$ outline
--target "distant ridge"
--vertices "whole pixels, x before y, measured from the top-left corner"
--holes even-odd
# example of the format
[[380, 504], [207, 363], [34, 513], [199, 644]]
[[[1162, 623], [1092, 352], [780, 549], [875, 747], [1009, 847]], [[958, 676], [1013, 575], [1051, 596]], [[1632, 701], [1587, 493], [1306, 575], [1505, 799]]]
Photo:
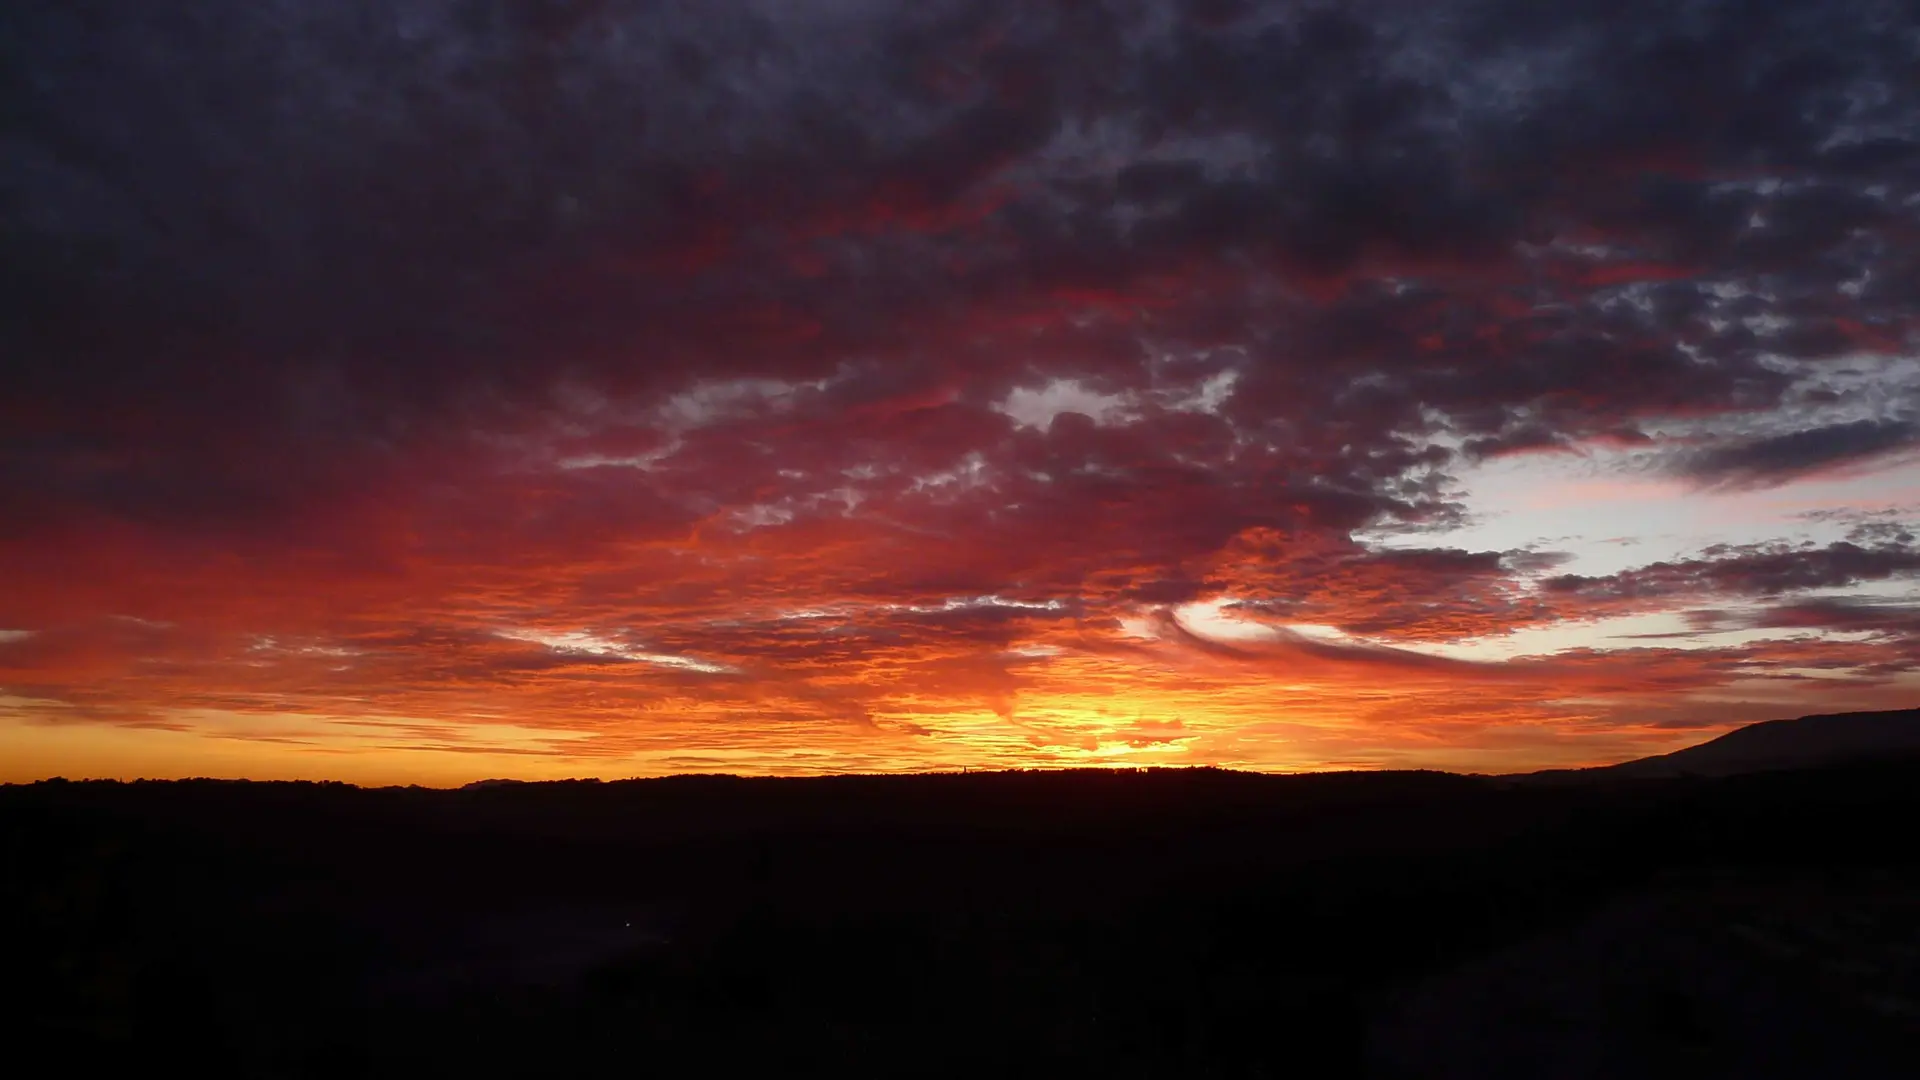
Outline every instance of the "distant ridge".
[[1773, 770], [1814, 767], [1867, 757], [1920, 755], [1920, 709], [1817, 715], [1752, 723], [1693, 747], [1604, 767], [1576, 770], [1556, 770], [1528, 775], [1540, 778], [1662, 778], [1688, 776], [1717, 777]]

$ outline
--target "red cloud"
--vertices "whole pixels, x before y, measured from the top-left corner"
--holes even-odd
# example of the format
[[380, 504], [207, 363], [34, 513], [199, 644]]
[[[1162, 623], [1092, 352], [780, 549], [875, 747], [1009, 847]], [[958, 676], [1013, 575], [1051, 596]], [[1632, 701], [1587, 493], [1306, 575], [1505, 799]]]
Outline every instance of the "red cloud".
[[[67, 21], [29, 12], [16, 21], [28, 78], [73, 90], [34, 101], [0, 179], [9, 189], [0, 405], [0, 722], [32, 768], [186, 768], [215, 740], [230, 767], [393, 776], [538, 769], [636, 773], [700, 764], [765, 772], [1130, 760], [1308, 768], [1339, 761], [1516, 766], [1597, 759], [1660, 744], [1686, 696], [1750, 694], [1752, 719], [1830, 695], [1893, 695], [1914, 656], [1905, 614], [1815, 595], [1917, 573], [1909, 536], [1717, 549], [1606, 575], [1557, 574], [1550, 553], [1456, 550], [1440, 534], [1467, 519], [1461, 477], [1501, 455], [1628, 446], [1706, 486], [1765, 487], [1834, 466], [1882, 467], [1911, 443], [1910, 403], [1851, 390], [1913, 331], [1915, 177], [1902, 108], [1854, 85], [1897, 86], [1911, 61], [1850, 4], [1805, 4], [1797, 19], [1619, 20], [1590, 4], [1541, 20], [1502, 3], [1412, 29], [1387, 9], [1245, 18], [1233, 3], [1178, 21], [1088, 7], [725, 11], [605, 1], [488, 31], [421, 13], [408, 48], [311, 56], [263, 7], [220, 3], [185, 23], [119, 3], [111, 32], [74, 49]], [[1504, 635], [1709, 604], [1731, 611], [1705, 630], [1748, 630], [1738, 647], [1605, 650], [1473, 663], [1445, 651]], [[1226, 640], [1169, 615], [1196, 603], [1251, 624]], [[1516, 111], [1475, 72], [1527, 71]], [[1683, 444], [1661, 431], [1711, 420], [1715, 439]], [[1372, 542], [1383, 531], [1433, 533], [1426, 547]], [[1081, 401], [1037, 422], [1013, 403]], [[271, 92], [275, 111], [177, 104], [244, 101]], [[362, 34], [324, 12], [312, 33]]]

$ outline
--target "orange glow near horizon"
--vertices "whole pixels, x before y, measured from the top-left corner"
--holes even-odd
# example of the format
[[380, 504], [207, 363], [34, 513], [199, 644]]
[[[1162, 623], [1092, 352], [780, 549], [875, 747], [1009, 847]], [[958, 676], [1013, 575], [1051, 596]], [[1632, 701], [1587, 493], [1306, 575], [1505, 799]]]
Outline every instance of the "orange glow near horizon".
[[[1767, 679], [1777, 667], [1845, 661], [1846, 640], [1760, 637], [1737, 652], [1656, 642], [1490, 659], [1462, 659], [1458, 607], [1484, 612], [1488, 597], [1539, 594], [1496, 568], [1367, 638], [1346, 631], [1419, 581], [1419, 562], [1380, 568], [1366, 552], [1340, 549], [1295, 590], [1318, 605], [1313, 627], [1286, 625], [1215, 602], [1171, 608], [1121, 598], [1129, 567], [1092, 565], [1072, 595], [884, 595], [901, 576], [1013, 577], [990, 559], [1080, 555], [1031, 533], [1023, 544], [942, 547], [922, 534], [909, 544], [868, 522], [765, 525], [709, 518], [677, 536], [636, 543], [622, 535], [589, 536], [566, 560], [526, 566], [493, 554], [449, 567], [400, 553], [308, 585], [275, 561], [242, 565], [185, 552], [157, 577], [142, 560], [73, 549], [124, 576], [27, 594], [49, 613], [91, 602], [96, 612], [8, 640], [0, 674], [63, 686], [60, 696], [0, 695], [0, 779], [214, 775], [446, 786], [494, 776], [542, 779], [720, 772], [781, 775], [981, 768], [1210, 765], [1268, 771], [1406, 767], [1503, 772], [1600, 763], [1677, 748], [1744, 721], [1828, 707], [1900, 704], [1904, 684]], [[1611, 614], [1569, 624], [1509, 602], [1488, 630], [1558, 626], [1579, 641], [1645, 621]], [[1287, 538], [1251, 530], [1192, 567], [1229, 583]], [[878, 520], [904, 515], [911, 496], [901, 495]], [[404, 546], [414, 534], [396, 527], [385, 541]]]

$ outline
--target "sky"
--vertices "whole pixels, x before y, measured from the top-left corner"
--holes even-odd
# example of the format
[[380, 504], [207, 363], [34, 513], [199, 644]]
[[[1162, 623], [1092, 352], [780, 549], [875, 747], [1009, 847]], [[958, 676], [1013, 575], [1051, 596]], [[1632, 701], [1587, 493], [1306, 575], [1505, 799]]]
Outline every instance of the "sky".
[[212, 775], [454, 785], [483, 777], [775, 774], [1101, 765], [1518, 770], [1611, 762], [1677, 748], [1756, 719], [1920, 703], [1920, 3], [1898, 2], [1043, 0], [16, 0], [0, 9], [0, 779]]

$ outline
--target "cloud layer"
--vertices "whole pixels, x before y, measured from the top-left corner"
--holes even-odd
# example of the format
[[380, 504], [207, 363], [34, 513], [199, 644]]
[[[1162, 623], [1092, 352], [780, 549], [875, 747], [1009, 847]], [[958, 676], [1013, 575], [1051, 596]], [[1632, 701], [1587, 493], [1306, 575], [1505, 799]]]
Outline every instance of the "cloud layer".
[[[1631, 753], [1681, 715], [1759, 717], [1812, 700], [1871, 702], [1906, 692], [1910, 639], [1896, 600], [1920, 565], [1910, 534], [1744, 542], [1595, 574], [1549, 546], [1475, 551], [1453, 543], [1482, 470], [1571, 455], [1630, 479], [1675, 477], [1713, 497], [1895, 470], [1914, 446], [1913, 353], [1920, 282], [1920, 12], [1902, 3], [1104, 2], [217, 0], [192, 6], [28, 1], [0, 12], [6, 111], [0, 145], [0, 703], [43, 772], [163, 752], [107, 737], [233, 738], [273, 768], [431, 776], [509, 770], [508, 751], [559, 772], [725, 767], [769, 772], [1140, 759], [1283, 767], [1380, 762], [1512, 767]], [[1651, 650], [1579, 634], [1606, 619], [1733, 610]], [[1540, 656], [1489, 661], [1473, 643], [1559, 630]]]

